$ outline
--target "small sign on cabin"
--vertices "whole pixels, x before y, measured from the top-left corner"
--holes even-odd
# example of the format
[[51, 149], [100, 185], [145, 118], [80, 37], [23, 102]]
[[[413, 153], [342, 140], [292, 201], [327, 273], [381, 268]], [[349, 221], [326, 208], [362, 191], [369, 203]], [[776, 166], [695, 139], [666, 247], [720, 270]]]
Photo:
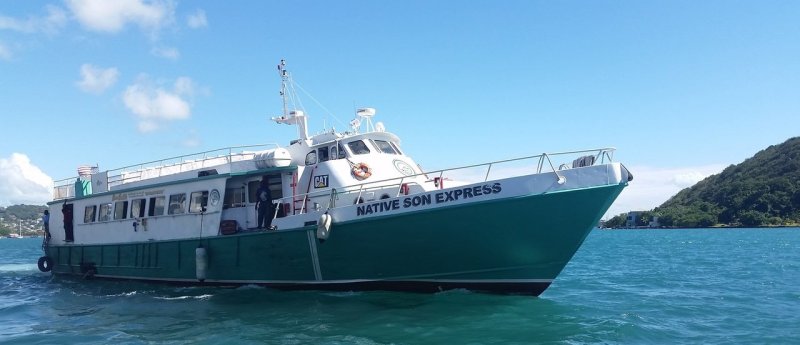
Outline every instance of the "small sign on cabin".
[[329, 184], [329, 175], [317, 175], [319, 176], [314, 176], [314, 187], [317, 188], [327, 188]]

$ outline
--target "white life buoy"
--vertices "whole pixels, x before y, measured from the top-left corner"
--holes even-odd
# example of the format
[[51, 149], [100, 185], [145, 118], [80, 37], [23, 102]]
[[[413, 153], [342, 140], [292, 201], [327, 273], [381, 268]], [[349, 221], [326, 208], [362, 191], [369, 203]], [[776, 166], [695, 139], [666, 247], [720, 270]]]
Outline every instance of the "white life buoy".
[[321, 215], [318, 221], [317, 226], [317, 238], [322, 241], [327, 240], [330, 234], [330, 230], [332, 219], [332, 217], [326, 213]]
[[365, 163], [362, 162], [357, 164], [353, 165], [352, 170], [352, 172], [355, 178], [359, 180], [363, 180], [368, 178], [372, 175], [372, 171], [370, 167]]

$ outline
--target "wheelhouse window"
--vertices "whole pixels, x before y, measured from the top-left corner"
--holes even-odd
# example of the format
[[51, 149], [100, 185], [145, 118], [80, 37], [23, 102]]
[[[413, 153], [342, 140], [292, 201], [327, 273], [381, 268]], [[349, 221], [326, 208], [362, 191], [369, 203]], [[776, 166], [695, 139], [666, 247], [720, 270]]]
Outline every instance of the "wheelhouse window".
[[175, 194], [170, 196], [169, 203], [168, 214], [173, 215], [186, 213], [186, 194]]
[[116, 220], [121, 219], [125, 219], [127, 216], [128, 201], [119, 201], [115, 203], [115, 208], [114, 219]]
[[340, 143], [337, 145], [333, 145], [329, 147], [330, 157], [331, 160], [338, 159], [343, 159], [346, 157], [346, 153]]
[[165, 196], [159, 196], [157, 197], [151, 197], [149, 202], [150, 202], [148, 210], [148, 216], [160, 216], [164, 214], [165, 204]]
[[90, 223], [95, 222], [96, 216], [96, 210], [97, 206], [95, 205], [90, 205], [92, 206], [87, 206], [85, 207], [84, 218], [84, 223]]
[[347, 143], [347, 144], [351, 152], [355, 155], [359, 155], [366, 154], [370, 153], [370, 151], [366, 144], [362, 141], [360, 140], [356, 140], [358, 141], [354, 141]]
[[319, 162], [324, 162], [329, 160], [329, 154], [328, 147], [320, 147], [318, 150], [318, 154]]
[[392, 154], [400, 154], [395, 149], [389, 142], [381, 140], [373, 140], [373, 142], [377, 148], [379, 148], [383, 153]]
[[399, 153], [397, 154], [402, 154], [402, 150], [400, 150], [399, 145], [398, 145], [394, 142], [389, 142], [394, 149]]
[[139, 218], [144, 217], [145, 213], [145, 207], [146, 199], [141, 198], [143, 199], [135, 199], [131, 201], [131, 206], [130, 217], [133, 218]]
[[338, 159], [342, 159], [346, 158], [346, 153], [341, 143], [338, 143], [336, 147], [338, 147], [338, 155], [331, 154], [332, 157], [336, 157]]
[[189, 213], [198, 213], [203, 212], [207, 205], [208, 201], [208, 195], [209, 195], [208, 191], [201, 191], [197, 192], [192, 192], [190, 196], [190, 200]]
[[107, 221], [111, 220], [112, 210], [112, 204], [108, 203], [104, 203], [106, 204], [101, 204], [99, 210], [98, 221]]
[[316, 150], [313, 150], [308, 153], [305, 160], [305, 165], [312, 165], [317, 163], [317, 157]]

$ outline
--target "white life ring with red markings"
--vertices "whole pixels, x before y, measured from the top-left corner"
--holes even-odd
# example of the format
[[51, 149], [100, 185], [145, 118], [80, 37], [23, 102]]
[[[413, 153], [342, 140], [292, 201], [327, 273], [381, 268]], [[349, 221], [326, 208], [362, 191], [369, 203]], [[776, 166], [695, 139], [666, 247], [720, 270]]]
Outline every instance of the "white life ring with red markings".
[[352, 172], [355, 178], [359, 180], [363, 180], [368, 178], [372, 175], [372, 171], [370, 167], [365, 163], [361, 162], [361, 163], [354, 164], [352, 168]]

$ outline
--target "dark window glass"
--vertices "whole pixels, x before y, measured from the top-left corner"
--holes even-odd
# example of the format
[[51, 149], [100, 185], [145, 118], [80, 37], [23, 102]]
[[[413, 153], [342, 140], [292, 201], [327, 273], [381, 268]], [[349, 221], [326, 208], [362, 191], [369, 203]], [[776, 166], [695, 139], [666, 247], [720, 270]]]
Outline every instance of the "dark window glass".
[[181, 214], [186, 213], [186, 194], [176, 194], [174, 195], [170, 195], [169, 203], [168, 214], [172, 215], [177, 214]]
[[146, 199], [135, 199], [131, 201], [131, 209], [130, 216], [131, 218], [135, 218], [144, 217], [145, 213], [145, 207]]
[[114, 219], [117, 220], [121, 219], [125, 219], [127, 216], [128, 201], [119, 201], [115, 203], [115, 208]]
[[363, 141], [359, 140], [358, 141], [354, 141], [347, 144], [351, 152], [356, 155], [368, 154], [370, 151], [366, 144]]
[[391, 154], [398, 154], [389, 142], [381, 140], [374, 140], [375, 145], [384, 153]]
[[85, 208], [84, 219], [84, 223], [90, 223], [95, 222], [96, 216], [96, 210], [97, 206], [95, 205], [91, 205], [93, 206], [86, 206]]
[[323, 162], [329, 160], [329, 154], [328, 147], [322, 147], [318, 149], [318, 156], [319, 162]]
[[112, 204], [108, 203], [104, 204], [101, 204], [99, 210], [98, 221], [107, 221], [111, 220], [112, 210]]
[[165, 196], [159, 196], [157, 197], [151, 197], [149, 206], [148, 211], [148, 216], [159, 216], [164, 214], [165, 204]]
[[208, 201], [208, 191], [200, 191], [191, 193], [190, 200], [189, 213], [198, 213], [202, 212], [207, 205]]

